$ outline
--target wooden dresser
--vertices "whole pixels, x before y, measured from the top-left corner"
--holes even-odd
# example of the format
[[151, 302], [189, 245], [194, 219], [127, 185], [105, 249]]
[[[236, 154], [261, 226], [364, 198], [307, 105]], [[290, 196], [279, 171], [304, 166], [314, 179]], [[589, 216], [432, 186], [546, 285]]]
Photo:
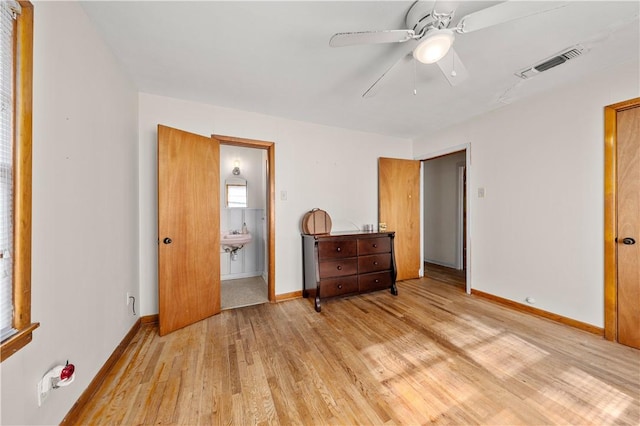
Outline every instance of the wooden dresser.
[[315, 296], [315, 309], [317, 313], [321, 311], [320, 301], [325, 298], [385, 289], [389, 289], [393, 295], [397, 295], [396, 280], [397, 273], [394, 254], [394, 232], [337, 232], [329, 234], [313, 235], [302, 235], [303, 245], [303, 272], [304, 278], [303, 297]]

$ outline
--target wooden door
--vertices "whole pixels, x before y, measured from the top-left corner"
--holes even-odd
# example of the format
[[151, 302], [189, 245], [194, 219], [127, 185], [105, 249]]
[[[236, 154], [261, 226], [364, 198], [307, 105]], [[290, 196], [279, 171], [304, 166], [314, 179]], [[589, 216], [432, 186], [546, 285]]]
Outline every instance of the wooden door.
[[397, 280], [418, 278], [421, 266], [420, 247], [420, 161], [386, 158], [379, 158], [379, 224], [386, 224], [386, 231], [395, 231], [395, 238], [394, 245], [397, 269]]
[[617, 242], [618, 322], [618, 342], [636, 348], [640, 349], [640, 106], [617, 112], [617, 184], [618, 188], [617, 197]]
[[163, 335], [196, 322], [220, 312], [220, 230], [219, 215], [220, 211], [219, 142], [215, 139], [193, 134], [159, 125], [158, 130], [158, 237], [159, 333]]

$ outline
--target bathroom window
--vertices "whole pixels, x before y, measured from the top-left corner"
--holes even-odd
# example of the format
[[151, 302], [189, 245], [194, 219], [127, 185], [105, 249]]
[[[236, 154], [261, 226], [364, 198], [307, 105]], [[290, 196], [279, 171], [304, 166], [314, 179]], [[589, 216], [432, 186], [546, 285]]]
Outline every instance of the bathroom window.
[[227, 184], [227, 207], [247, 207], [247, 185], [239, 185]]
[[1, 111], [0, 118], [0, 253], [1, 325], [1, 345], [0, 350], [2, 362], [31, 341], [33, 331], [40, 324], [31, 322], [31, 148], [32, 87], [33, 37], [33, 5], [27, 1], [1, 1], [0, 6], [0, 28], [1, 32], [0, 79]]
[[231, 176], [225, 180], [226, 194], [226, 207], [229, 208], [239, 207], [244, 208], [248, 207], [247, 179], [237, 176]]

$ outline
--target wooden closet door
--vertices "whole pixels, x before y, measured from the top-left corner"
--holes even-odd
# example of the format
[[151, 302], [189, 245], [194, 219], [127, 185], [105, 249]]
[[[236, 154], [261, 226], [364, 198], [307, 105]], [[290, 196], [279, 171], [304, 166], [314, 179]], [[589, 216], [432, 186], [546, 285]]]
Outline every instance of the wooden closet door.
[[640, 349], [640, 106], [617, 112], [617, 183], [618, 187], [617, 200], [617, 261], [618, 339], [619, 343]]
[[198, 135], [159, 125], [158, 130], [158, 229], [159, 333], [163, 335], [196, 322], [220, 312], [220, 212], [219, 141]]
[[387, 225], [386, 231], [395, 231], [394, 245], [397, 271], [397, 280], [418, 278], [421, 266], [420, 247], [420, 161], [388, 158], [379, 158], [379, 222]]

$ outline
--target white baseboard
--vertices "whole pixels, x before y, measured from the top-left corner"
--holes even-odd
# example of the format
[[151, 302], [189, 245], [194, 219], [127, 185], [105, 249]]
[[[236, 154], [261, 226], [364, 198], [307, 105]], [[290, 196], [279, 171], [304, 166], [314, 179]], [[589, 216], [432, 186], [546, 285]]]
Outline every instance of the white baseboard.
[[236, 279], [244, 278], [248, 278], [261, 276], [264, 274], [261, 272], [247, 272], [245, 273], [241, 273], [229, 274], [221, 275], [221, 281]]
[[451, 263], [443, 262], [438, 260], [428, 259], [424, 259], [424, 262], [435, 264], [441, 266], [450, 268], [454, 269], [458, 269], [457, 266], [457, 265]]

